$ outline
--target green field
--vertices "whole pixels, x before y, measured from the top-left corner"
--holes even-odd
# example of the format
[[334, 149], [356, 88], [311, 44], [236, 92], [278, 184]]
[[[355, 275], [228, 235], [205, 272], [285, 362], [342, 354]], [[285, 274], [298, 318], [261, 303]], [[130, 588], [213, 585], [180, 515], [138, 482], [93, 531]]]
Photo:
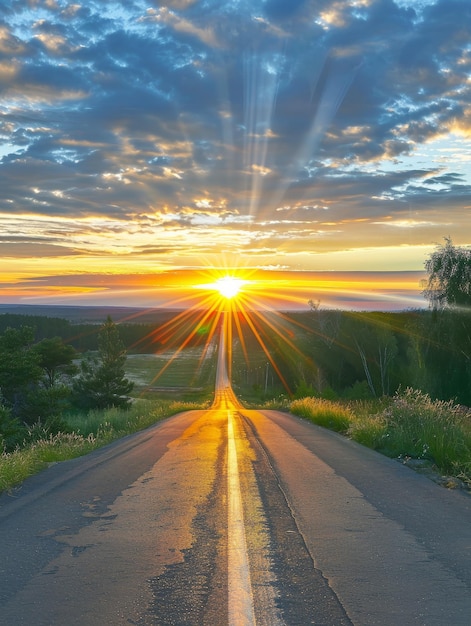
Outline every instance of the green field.
[[126, 364], [126, 376], [135, 383], [134, 395], [147, 397], [164, 394], [182, 398], [193, 398], [213, 392], [215, 379], [217, 347], [214, 342], [205, 352], [203, 347], [194, 347], [185, 349], [176, 355], [174, 351], [155, 354], [128, 354]]

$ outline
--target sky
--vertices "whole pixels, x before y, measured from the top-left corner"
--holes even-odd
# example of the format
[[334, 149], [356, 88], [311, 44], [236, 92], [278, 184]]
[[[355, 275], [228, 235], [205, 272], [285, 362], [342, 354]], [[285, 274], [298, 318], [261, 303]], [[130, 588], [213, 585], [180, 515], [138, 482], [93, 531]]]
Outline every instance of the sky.
[[471, 246], [471, 3], [467, 0], [218, 0], [126, 1], [3, 0], [0, 10], [0, 303], [166, 306], [198, 295], [197, 287], [227, 272], [249, 277], [254, 290], [282, 306], [305, 306], [310, 298], [327, 307], [396, 309], [427, 306], [421, 294], [425, 259], [449, 236], [456, 246]]

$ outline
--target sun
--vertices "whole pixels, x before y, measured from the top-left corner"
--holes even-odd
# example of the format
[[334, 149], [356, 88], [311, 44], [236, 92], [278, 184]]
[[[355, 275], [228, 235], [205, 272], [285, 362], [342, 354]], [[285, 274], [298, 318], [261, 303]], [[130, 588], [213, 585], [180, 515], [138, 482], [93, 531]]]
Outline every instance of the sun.
[[230, 300], [237, 302], [237, 306], [242, 306], [242, 302], [245, 302], [248, 297], [246, 289], [253, 281], [244, 278], [232, 273], [217, 273], [211, 277], [213, 280], [204, 284], [194, 285], [194, 288], [206, 291], [206, 303], [209, 304], [211, 303], [217, 306], [221, 306], [221, 300]]
[[237, 297], [246, 281], [241, 279], [230, 276], [224, 276], [215, 281], [214, 285], [214, 289], [218, 291], [220, 295], [227, 299], [231, 299]]

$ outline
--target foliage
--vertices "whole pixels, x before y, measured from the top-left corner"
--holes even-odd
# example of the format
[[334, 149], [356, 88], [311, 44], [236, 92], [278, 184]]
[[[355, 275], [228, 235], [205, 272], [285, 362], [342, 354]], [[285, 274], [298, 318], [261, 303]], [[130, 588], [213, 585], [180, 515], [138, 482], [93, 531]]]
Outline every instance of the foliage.
[[296, 387], [293, 397], [297, 399], [315, 395], [315, 391], [312, 385], [303, 380], [301, 380], [296, 386]]
[[81, 362], [80, 376], [74, 381], [73, 390], [74, 402], [78, 407], [86, 409], [103, 409], [111, 407], [128, 407], [132, 401], [129, 395], [135, 385], [125, 377], [126, 352], [120, 339], [118, 329], [109, 315], [99, 332], [98, 357], [90, 356]]
[[425, 267], [428, 274], [428, 282], [423, 292], [424, 296], [435, 310], [448, 306], [471, 306], [471, 250], [454, 246], [450, 238], [445, 238], [445, 244], [437, 247], [426, 262]]
[[13, 450], [22, 443], [27, 434], [27, 428], [22, 424], [18, 418], [12, 417], [10, 409], [0, 404], [0, 452], [10, 451]]
[[454, 399], [463, 405], [471, 405], [471, 311], [447, 308], [439, 312], [424, 310], [386, 313], [382, 312], [312, 311], [308, 313], [293, 314], [294, 319], [312, 330], [301, 347], [306, 354], [310, 355], [317, 368], [317, 373], [310, 379], [289, 379], [294, 389], [299, 385], [309, 395], [325, 397], [325, 390], [332, 389], [337, 398], [354, 399], [364, 399], [394, 394], [399, 387], [411, 387], [420, 389], [434, 398], [442, 400]]
[[357, 381], [350, 387], [344, 390], [342, 394], [342, 398], [346, 400], [362, 400], [371, 399], [373, 396], [371, 392], [371, 389], [366, 380], [361, 381]]
[[60, 416], [63, 411], [68, 408], [69, 391], [67, 387], [57, 384], [59, 367], [69, 367], [72, 354], [68, 346], [61, 346], [59, 353], [57, 340], [45, 340], [34, 345], [34, 328], [24, 326], [17, 328], [7, 328], [0, 337], [0, 382], [2, 417], [0, 421], [0, 434], [4, 448], [9, 451], [21, 443], [27, 434], [28, 428], [39, 421], [52, 434], [66, 429], [66, 423]]
[[70, 345], [64, 344], [60, 337], [47, 338], [42, 340], [34, 346], [34, 350], [39, 356], [38, 364], [42, 369], [45, 375], [45, 383], [46, 387], [51, 388], [64, 376], [69, 377], [77, 372], [77, 368], [73, 363], [73, 359], [77, 357], [76, 350]]
[[0, 337], [0, 387], [4, 405], [10, 408], [14, 417], [21, 417], [21, 413], [26, 403], [26, 397], [28, 393], [38, 382], [41, 376], [41, 370], [39, 366], [39, 356], [32, 349], [34, 335], [31, 327], [23, 327], [19, 329], [8, 328]]

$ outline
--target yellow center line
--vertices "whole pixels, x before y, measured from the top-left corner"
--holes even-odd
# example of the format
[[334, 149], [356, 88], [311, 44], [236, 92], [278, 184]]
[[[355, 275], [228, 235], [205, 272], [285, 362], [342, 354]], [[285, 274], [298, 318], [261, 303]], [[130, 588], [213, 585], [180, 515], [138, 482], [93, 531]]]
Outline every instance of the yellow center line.
[[227, 463], [228, 495], [228, 620], [229, 626], [252, 626], [256, 624], [246, 539], [242, 501], [240, 485], [236, 444], [234, 435], [233, 412], [228, 409], [228, 459]]

